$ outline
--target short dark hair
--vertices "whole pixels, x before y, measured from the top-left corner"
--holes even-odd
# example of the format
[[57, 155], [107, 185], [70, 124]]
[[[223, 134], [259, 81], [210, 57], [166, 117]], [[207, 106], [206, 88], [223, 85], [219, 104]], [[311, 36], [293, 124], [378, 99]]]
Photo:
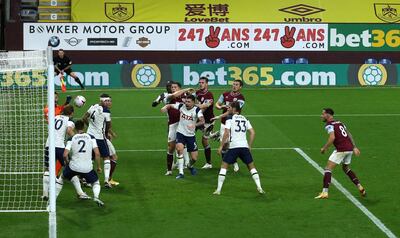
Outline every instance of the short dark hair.
[[243, 87], [243, 81], [238, 79], [237, 79], [232, 82], [239, 82], [240, 86]]
[[77, 120], [75, 123], [75, 129], [78, 130], [83, 130], [85, 126], [85, 122], [84, 124], [83, 120]]
[[172, 93], [171, 88], [171, 84], [172, 86], [173, 81], [167, 81], [166, 87], [166, 91], [169, 93]]
[[207, 84], [209, 81], [209, 79], [207, 77], [203, 76], [202, 77], [201, 76], [199, 80], [205, 80]]
[[172, 80], [171, 85], [175, 85], [174, 84], [178, 86], [179, 88], [183, 87], [181, 85], [181, 83], [174, 81], [173, 82]]
[[192, 99], [190, 100], [195, 101], [195, 96], [191, 94], [190, 94], [186, 96], [186, 99]]
[[236, 110], [236, 111], [240, 113], [241, 109], [241, 106], [239, 102], [237, 101], [233, 102], [229, 105]]
[[334, 114], [334, 112], [332, 108], [323, 108], [323, 111], [326, 111], [324, 112], [333, 116]]
[[64, 52], [64, 50], [62, 49], [57, 50], [60, 52]]
[[100, 95], [100, 98], [110, 98], [112, 97], [108, 94], [104, 93]]
[[74, 107], [71, 105], [66, 105], [63, 109], [62, 114], [67, 116], [71, 115], [74, 111]]

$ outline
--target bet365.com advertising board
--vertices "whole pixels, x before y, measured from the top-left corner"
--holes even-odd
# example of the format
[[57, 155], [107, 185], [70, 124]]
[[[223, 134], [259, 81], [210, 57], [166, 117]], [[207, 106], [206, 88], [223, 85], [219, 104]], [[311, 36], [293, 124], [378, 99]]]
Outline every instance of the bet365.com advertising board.
[[[324, 87], [347, 86], [368, 86], [372, 87], [390, 85], [400, 85], [399, 75], [400, 65], [396, 64], [389, 65], [371, 64], [356, 65], [338, 64], [283, 65], [279, 64], [212, 64], [208, 65], [192, 64], [160, 64], [120, 65], [116, 64], [106, 65], [79, 64], [72, 66], [73, 70], [87, 88], [136, 88], [141, 89], [163, 87], [171, 80], [179, 82], [185, 87], [197, 87], [200, 77], [204, 76], [209, 78], [209, 86], [214, 87], [229, 87], [235, 79], [242, 80], [245, 87], [269, 88], [274, 87]], [[30, 71], [17, 73], [9, 72], [0, 74], [0, 87], [29, 87], [42, 86], [47, 83], [45, 72]], [[68, 89], [80, 89], [79, 85], [70, 77], [65, 75], [65, 81]], [[56, 86], [60, 87], [60, 78], [56, 75], [55, 82]]]

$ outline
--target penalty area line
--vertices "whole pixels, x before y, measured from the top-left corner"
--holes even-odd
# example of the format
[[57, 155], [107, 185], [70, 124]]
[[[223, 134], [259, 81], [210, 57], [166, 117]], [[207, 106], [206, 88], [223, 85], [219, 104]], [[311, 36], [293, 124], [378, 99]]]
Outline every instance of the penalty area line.
[[[390, 230], [371, 212], [361, 203], [346, 189], [339, 183], [336, 179], [332, 178], [332, 184], [341, 192], [358, 208], [373, 222], [376, 226], [390, 238], [396, 238], [396, 235]], [[324, 172], [323, 168], [318, 165], [314, 160], [305, 153], [302, 149], [298, 148], [292, 148], [299, 154], [310, 164], [318, 171], [322, 174], [324, 174]]]

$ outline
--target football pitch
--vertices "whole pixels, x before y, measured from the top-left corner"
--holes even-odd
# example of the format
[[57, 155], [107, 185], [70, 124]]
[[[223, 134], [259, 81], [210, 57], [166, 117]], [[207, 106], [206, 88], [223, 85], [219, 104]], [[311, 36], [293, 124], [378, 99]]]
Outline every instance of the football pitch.
[[[84, 107], [76, 110], [74, 119], [81, 117], [91, 104], [96, 103], [101, 92], [109, 93], [113, 98], [112, 117], [113, 128], [119, 137], [113, 141], [120, 159], [113, 178], [122, 184], [110, 190], [102, 188], [100, 197], [105, 203], [105, 207], [99, 209], [93, 201], [81, 201], [77, 199], [71, 183], [66, 182], [57, 202], [58, 237], [260, 237], [386, 237], [389, 231], [400, 237], [399, 169], [400, 113], [399, 88], [314, 88], [310, 89], [243, 89], [246, 100], [243, 113], [251, 122], [256, 132], [256, 137], [252, 152], [266, 195], [258, 195], [255, 185], [243, 163], [239, 162], [241, 170], [237, 173], [229, 170], [220, 196], [211, 195], [215, 189], [221, 159], [216, 154], [218, 142], [212, 142], [212, 156], [213, 170], [200, 170], [205, 162], [203, 150], [199, 151], [198, 174], [192, 177], [187, 171], [184, 180], [176, 180], [174, 176], [165, 176], [167, 129], [166, 116], [160, 112], [160, 106], [152, 109], [151, 102], [163, 90], [90, 90], [69, 93], [73, 95], [84, 95], [88, 101]], [[356, 188], [338, 166], [332, 175], [345, 190], [339, 190], [331, 183], [329, 200], [314, 200], [322, 186], [322, 174], [309, 163], [310, 159], [323, 168], [332, 150], [322, 156], [319, 151], [328, 138], [319, 116], [323, 107], [332, 107], [336, 113], [335, 118], [344, 122], [353, 135], [361, 153], [361, 157], [353, 157], [352, 167], [367, 191], [367, 198], [361, 198]], [[48, 230], [48, 213], [3, 213], [0, 219], [0, 237], [46, 237]], [[215, 99], [224, 91], [220, 88], [211, 88]], [[377, 225], [371, 219], [371, 214], [380, 221]], [[65, 94], [61, 94], [60, 103], [65, 100]], [[84, 188], [90, 196], [92, 190]], [[198, 137], [199, 148], [203, 147]], [[351, 200], [354, 196], [357, 206]], [[362, 209], [371, 212], [365, 214]], [[220, 111], [214, 110], [217, 116]]]

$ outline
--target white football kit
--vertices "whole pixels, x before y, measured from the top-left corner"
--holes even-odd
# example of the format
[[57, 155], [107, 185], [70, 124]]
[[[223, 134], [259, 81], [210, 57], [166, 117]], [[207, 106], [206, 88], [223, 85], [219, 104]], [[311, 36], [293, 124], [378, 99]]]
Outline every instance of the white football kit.
[[[70, 121], [70, 119], [68, 116], [62, 115], [59, 115], [55, 116], [55, 147], [58, 148], [65, 148], [65, 140], [66, 134], [68, 127], [74, 128], [74, 122]], [[49, 145], [49, 138], [47, 138], [46, 145], [47, 148]]]
[[87, 112], [89, 113], [89, 119], [88, 117], [89, 122], [89, 126], [87, 132], [89, 134], [99, 140], [104, 140], [105, 138], [105, 123], [111, 121], [111, 116], [108, 109], [104, 108], [100, 105], [99, 104], [95, 104], [91, 106]]
[[[178, 103], [173, 105], [174, 108], [180, 111], [180, 118], [177, 130], [177, 132], [182, 134], [183, 135], [189, 137], [191, 137], [195, 136], [195, 125], [199, 118], [203, 117], [203, 113], [202, 113], [201, 109], [195, 106], [191, 109], [189, 111], [183, 103]], [[192, 125], [192, 129], [188, 128], [189, 125]]]
[[83, 173], [88, 173], [93, 170], [92, 157], [92, 152], [94, 148], [97, 148], [97, 144], [95, 139], [93, 139], [90, 135], [86, 133], [77, 134], [72, 137], [67, 143], [66, 149], [70, 151], [71, 155], [71, 160], [69, 164], [70, 169], [76, 172]]
[[238, 148], [247, 148], [249, 147], [247, 139], [246, 134], [249, 129], [252, 129], [252, 126], [249, 120], [247, 120], [244, 116], [237, 114], [236, 114], [226, 120], [225, 128], [230, 130], [229, 147], [229, 149]]

